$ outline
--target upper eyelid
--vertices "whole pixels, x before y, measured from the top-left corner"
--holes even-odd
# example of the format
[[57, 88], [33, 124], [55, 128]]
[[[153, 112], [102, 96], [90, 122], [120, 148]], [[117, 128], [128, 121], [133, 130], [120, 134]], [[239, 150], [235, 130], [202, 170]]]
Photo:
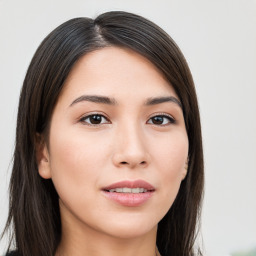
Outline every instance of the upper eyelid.
[[152, 114], [149, 118], [151, 118], [157, 116], [164, 116], [172, 118], [173, 120], [177, 120], [171, 115], [166, 113], [159, 112], [161, 113], [156, 113]]
[[110, 120], [110, 118], [105, 113], [94, 111], [96, 112], [90, 112], [82, 115], [77, 119], [79, 120], [87, 118], [94, 115], [98, 115], [102, 116], [108, 120], [109, 122]]

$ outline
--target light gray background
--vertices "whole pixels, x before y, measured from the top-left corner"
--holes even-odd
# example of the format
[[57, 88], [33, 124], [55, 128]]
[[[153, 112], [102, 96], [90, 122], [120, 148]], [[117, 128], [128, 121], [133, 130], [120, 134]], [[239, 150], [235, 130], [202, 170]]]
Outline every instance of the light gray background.
[[[84, 16], [94, 17], [102, 12], [110, 10], [122, 10], [134, 12], [150, 19], [166, 30], [178, 44], [185, 55], [192, 71], [197, 89], [201, 112], [205, 155], [206, 188], [203, 212], [202, 231], [206, 255], [227, 255], [237, 250], [242, 250], [256, 246], [256, 99], [256, 0], [159, 0], [155, 1], [143, 0], [131, 0], [127, 1], [115, 0], [98, 0], [94, 1], [78, 0], [0, 0], [0, 118], [1, 122], [0, 131], [0, 230], [2, 230], [7, 216], [7, 194], [11, 157], [14, 145], [16, 115], [19, 93], [26, 70], [34, 52], [39, 44], [46, 35], [59, 24], [73, 17]], [[0, 254], [4, 252], [6, 244], [4, 239], [0, 245]]]

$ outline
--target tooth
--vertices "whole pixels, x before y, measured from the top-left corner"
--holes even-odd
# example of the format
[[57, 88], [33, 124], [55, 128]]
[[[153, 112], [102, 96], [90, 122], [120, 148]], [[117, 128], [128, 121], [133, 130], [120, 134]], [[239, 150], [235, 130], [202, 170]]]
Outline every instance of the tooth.
[[132, 191], [132, 189], [130, 188], [125, 188], [121, 189], [124, 190], [121, 192], [126, 193], [131, 193]]
[[140, 188], [135, 188], [131, 189], [132, 191], [130, 192], [135, 193], [140, 193]]
[[120, 188], [110, 189], [109, 192], [124, 193], [143, 193], [147, 192], [147, 189], [141, 188], [131, 188], [123, 187], [125, 188]]

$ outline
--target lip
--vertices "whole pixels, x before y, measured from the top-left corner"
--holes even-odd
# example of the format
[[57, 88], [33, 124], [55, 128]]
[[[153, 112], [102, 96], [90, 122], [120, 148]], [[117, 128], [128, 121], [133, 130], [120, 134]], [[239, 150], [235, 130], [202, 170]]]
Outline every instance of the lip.
[[[126, 181], [122, 181], [114, 183], [108, 186], [103, 188], [102, 191], [105, 196], [112, 201], [124, 206], [133, 207], [140, 206], [147, 202], [151, 197], [154, 194], [155, 190], [154, 186], [147, 182], [143, 180], [136, 180], [132, 181], [124, 180]], [[117, 188], [143, 188], [147, 190], [147, 192], [139, 193], [123, 193], [111, 192], [108, 190], [115, 189]]]
[[133, 188], [143, 188], [149, 190], [155, 190], [154, 186], [147, 182], [143, 180], [136, 180], [132, 181], [127, 180], [123, 181], [122, 181], [114, 183], [108, 186], [103, 188], [103, 190], [107, 190], [114, 189], [122, 187]]

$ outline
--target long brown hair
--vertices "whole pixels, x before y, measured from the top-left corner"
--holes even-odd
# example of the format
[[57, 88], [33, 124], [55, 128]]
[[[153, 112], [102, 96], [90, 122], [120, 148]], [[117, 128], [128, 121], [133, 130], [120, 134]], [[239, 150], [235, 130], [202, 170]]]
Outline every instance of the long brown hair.
[[173, 87], [182, 103], [184, 116], [189, 142], [189, 164], [187, 177], [183, 180], [176, 199], [166, 215], [158, 224], [157, 245], [160, 252], [163, 256], [192, 256], [200, 253], [193, 251], [201, 207], [204, 180], [203, 167], [203, 156], [200, 120], [197, 99], [193, 81], [189, 68], [183, 55], [178, 47], [169, 35], [152, 22], [140, 16], [125, 12], [109, 12], [101, 15], [95, 19], [83, 18], [72, 19], [59, 26], [46, 37], [37, 50], [31, 62], [26, 75], [21, 92], [17, 119], [16, 138], [12, 174], [10, 184], [10, 202], [8, 219], [5, 231], [13, 227], [13, 239], [18, 255], [27, 256], [45, 256], [54, 255], [60, 240], [61, 230], [58, 196], [51, 180], [42, 179], [38, 174], [36, 158], [36, 133], [47, 134], [52, 113], [66, 79], [75, 63], [88, 52], [107, 46], [127, 47], [141, 54], [153, 63], [163, 74]]

